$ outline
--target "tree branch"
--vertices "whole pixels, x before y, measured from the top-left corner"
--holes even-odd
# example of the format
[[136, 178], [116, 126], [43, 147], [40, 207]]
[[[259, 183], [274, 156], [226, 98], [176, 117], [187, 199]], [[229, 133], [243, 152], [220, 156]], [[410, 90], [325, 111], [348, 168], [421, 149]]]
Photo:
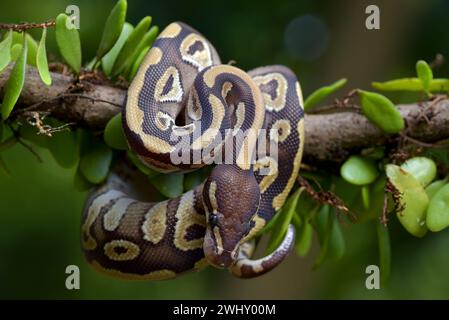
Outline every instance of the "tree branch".
[[[14, 114], [20, 114], [23, 110], [48, 111], [54, 116], [66, 122], [74, 122], [93, 129], [102, 129], [110, 118], [121, 110], [120, 106], [124, 104], [127, 90], [107, 85], [97, 84], [56, 73], [52, 73], [53, 85], [49, 87], [42, 83], [36, 69], [28, 66], [24, 88]], [[305, 158], [310, 161], [325, 161], [338, 162], [344, 160], [350, 153], [365, 147], [379, 145], [384, 145], [398, 137], [385, 134], [370, 122], [362, 115], [356, 112], [345, 111], [331, 114], [316, 114], [306, 115], [305, 124], [306, 135], [305, 142]], [[418, 104], [400, 105], [398, 107], [407, 124], [406, 136], [416, 141], [431, 142], [449, 138], [449, 98], [444, 98]], [[0, 88], [2, 93], [12, 67], [11, 65], [0, 74]]]

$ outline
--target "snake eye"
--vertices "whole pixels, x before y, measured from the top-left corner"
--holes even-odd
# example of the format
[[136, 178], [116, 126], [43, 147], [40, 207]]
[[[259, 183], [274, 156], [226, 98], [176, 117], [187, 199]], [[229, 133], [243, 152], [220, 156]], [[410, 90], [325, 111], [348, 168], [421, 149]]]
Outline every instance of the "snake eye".
[[218, 218], [216, 214], [212, 213], [209, 216], [208, 222], [211, 228], [215, 227], [218, 223]]

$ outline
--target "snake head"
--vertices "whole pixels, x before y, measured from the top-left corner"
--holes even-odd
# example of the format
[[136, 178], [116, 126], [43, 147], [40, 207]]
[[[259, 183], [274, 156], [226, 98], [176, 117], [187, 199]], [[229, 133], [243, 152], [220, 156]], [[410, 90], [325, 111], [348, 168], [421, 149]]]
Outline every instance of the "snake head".
[[204, 253], [209, 263], [220, 268], [226, 268], [232, 265], [237, 258], [240, 245], [253, 226], [252, 220], [259, 209], [260, 195], [259, 186], [252, 170], [242, 170], [238, 166], [222, 164], [215, 167], [203, 186], [203, 195], [204, 207], [206, 208], [207, 226], [203, 247]]

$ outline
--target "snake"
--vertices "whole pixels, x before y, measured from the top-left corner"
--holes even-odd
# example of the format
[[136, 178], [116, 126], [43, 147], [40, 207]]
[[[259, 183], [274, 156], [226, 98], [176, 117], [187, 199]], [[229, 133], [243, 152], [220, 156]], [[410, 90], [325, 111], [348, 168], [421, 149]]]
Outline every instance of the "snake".
[[265, 66], [246, 72], [231, 64], [222, 64], [215, 48], [201, 33], [181, 22], [175, 22], [168, 25], [159, 35], [146, 55], [128, 89], [125, 104], [122, 111], [122, 127], [129, 147], [143, 164], [164, 173], [193, 171], [206, 166], [212, 166], [211, 172], [201, 184], [177, 197], [157, 202], [144, 202], [124, 191], [127, 182], [112, 177], [92, 191], [84, 205], [81, 224], [81, 244], [87, 262], [99, 271], [115, 277], [130, 279], [154, 280], [171, 279], [187, 272], [201, 270], [207, 266], [228, 269], [235, 277], [252, 278], [264, 274], [279, 265], [289, 254], [294, 246], [295, 228], [290, 224], [277, 249], [261, 258], [253, 258], [258, 234], [283, 206], [297, 178], [304, 146], [304, 114], [301, 87], [295, 74], [287, 67], [280, 65]]

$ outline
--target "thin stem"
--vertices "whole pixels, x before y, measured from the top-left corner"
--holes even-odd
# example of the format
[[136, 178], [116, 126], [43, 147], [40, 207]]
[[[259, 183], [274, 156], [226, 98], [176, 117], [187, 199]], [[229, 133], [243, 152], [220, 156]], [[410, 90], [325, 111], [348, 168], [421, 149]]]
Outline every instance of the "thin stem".
[[443, 144], [427, 143], [410, 137], [403, 133], [399, 133], [400, 136], [406, 140], [407, 140], [417, 145], [428, 148], [448, 148], [449, 146], [449, 144]]
[[29, 29], [42, 28], [53, 27], [57, 23], [53, 20], [45, 22], [41, 23], [30, 23], [12, 24], [0, 23], [0, 29], [14, 30], [15, 31], [22, 32]]

